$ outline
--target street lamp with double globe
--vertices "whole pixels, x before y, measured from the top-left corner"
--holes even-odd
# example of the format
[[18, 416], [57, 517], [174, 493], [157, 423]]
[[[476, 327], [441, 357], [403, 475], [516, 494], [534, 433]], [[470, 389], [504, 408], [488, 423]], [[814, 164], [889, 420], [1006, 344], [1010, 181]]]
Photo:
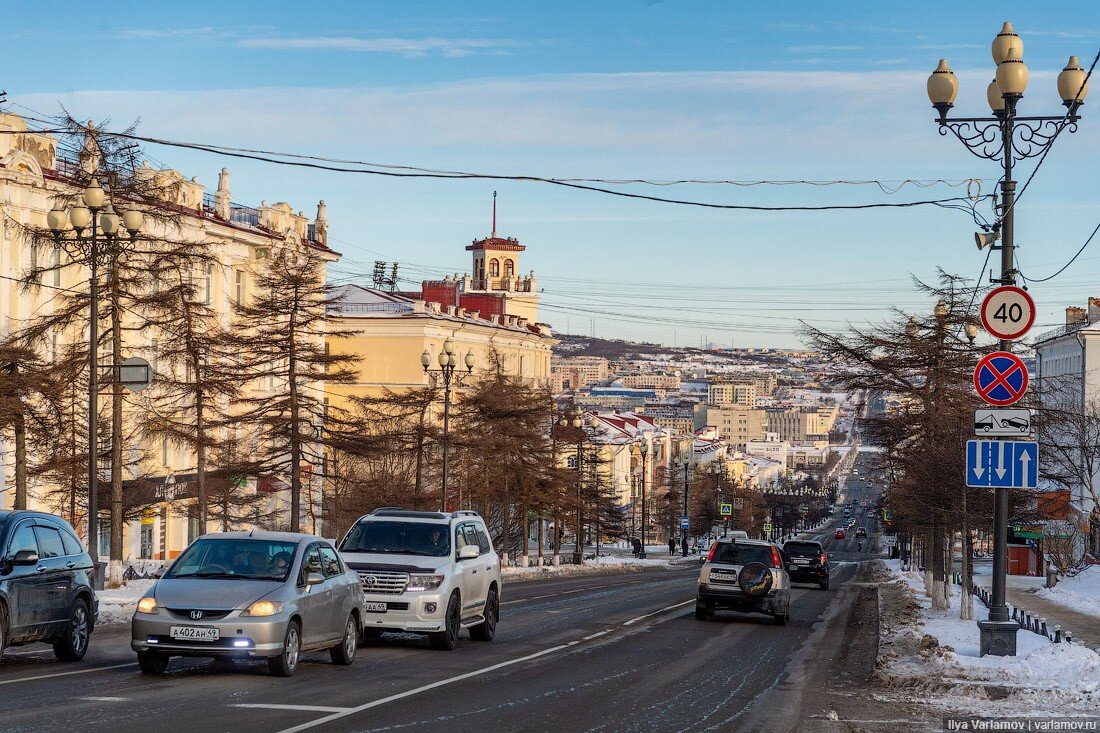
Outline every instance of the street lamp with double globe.
[[[440, 504], [442, 513], [447, 511], [448, 488], [449, 421], [449, 416], [452, 385], [458, 361], [452, 339], [448, 337], [444, 342], [436, 360], [439, 368], [432, 368], [432, 356], [428, 347], [422, 352], [421, 361], [423, 369], [435, 382], [436, 378], [443, 383], [444, 395], [441, 492]], [[464, 363], [467, 373], [471, 372], [476, 361], [471, 349], [464, 358]]]
[[[958, 80], [943, 58], [927, 80], [927, 93], [932, 104], [939, 114], [937, 121], [941, 135], [953, 134], [973, 155], [999, 163], [1004, 171], [1000, 182], [1001, 200], [991, 234], [1000, 236], [1001, 276], [996, 282], [1003, 285], [1015, 285], [1017, 272], [1014, 259], [1014, 211], [1016, 200], [1016, 182], [1013, 177], [1013, 165], [1015, 161], [1044, 155], [1062, 131], [1075, 132], [1080, 118], [1078, 113], [1088, 93], [1088, 74], [1082, 67], [1077, 56], [1072, 56], [1057, 78], [1057, 91], [1066, 109], [1065, 114], [1050, 116], [1018, 116], [1017, 107], [1027, 87], [1029, 74], [1023, 59], [1023, 43], [1009, 22], [1005, 22], [1001, 31], [992, 42], [991, 51], [996, 67], [995, 77], [986, 90], [986, 98], [993, 116], [982, 118], [947, 118], [959, 90]], [[1005, 597], [1008, 515], [1008, 489], [996, 488], [994, 508], [994, 547], [992, 593], [988, 621], [980, 621], [980, 655], [1015, 656], [1017, 623], [1010, 619]], [[1000, 349], [1010, 351], [1011, 340], [1001, 340]]]
[[[144, 223], [142, 211], [131, 207], [119, 218], [97, 179], [93, 178], [84, 190], [78, 203], [67, 210], [58, 201], [47, 215], [47, 225], [59, 246], [63, 246], [75, 260], [84, 259], [90, 269], [89, 284], [88, 472], [88, 550], [93, 563], [98, 561], [97, 515], [98, 511], [98, 392], [99, 386], [98, 363], [98, 271], [100, 256], [110, 253], [110, 247], [119, 235], [120, 225], [127, 231], [131, 241], [135, 240]], [[104, 241], [108, 246], [108, 252], [102, 254], [99, 247]], [[97, 582], [103, 579], [97, 573]]]

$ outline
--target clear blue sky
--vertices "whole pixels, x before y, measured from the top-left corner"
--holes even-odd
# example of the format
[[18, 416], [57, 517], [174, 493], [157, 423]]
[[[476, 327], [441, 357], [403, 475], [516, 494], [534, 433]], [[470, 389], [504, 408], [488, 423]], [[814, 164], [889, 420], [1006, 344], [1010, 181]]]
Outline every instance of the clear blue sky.
[[[20, 3], [7, 7], [0, 86], [14, 103], [52, 113], [63, 103], [74, 115], [124, 125], [141, 118], [141, 132], [153, 136], [439, 168], [564, 177], [768, 179], [983, 179], [989, 192], [999, 170], [937, 132], [924, 90], [926, 75], [944, 55], [960, 75], [959, 114], [985, 114], [984, 89], [993, 73], [988, 44], [1007, 18], [1021, 33], [1032, 78], [1022, 109], [1025, 114], [1060, 114], [1054, 78], [1072, 52], [1087, 66], [1100, 46], [1100, 16], [1094, 2], [1037, 3], [815, 2], [300, 3], [271, 1], [262, 3]], [[822, 213], [757, 213], [708, 210], [629, 200], [529, 183], [405, 180], [302, 171], [165, 148], [149, 148], [149, 154], [214, 187], [221, 165], [230, 167], [234, 200], [249, 204], [285, 200], [311, 214], [319, 198], [327, 200], [334, 246], [345, 254], [337, 278], [368, 272], [373, 259], [399, 260], [409, 278], [469, 269], [465, 244], [488, 233], [492, 190], [500, 191], [499, 231], [528, 245], [522, 269], [534, 268], [546, 290], [543, 318], [560, 330], [672, 342], [769, 346], [795, 344], [798, 317], [828, 328], [879, 319], [886, 307], [929, 308], [909, 285], [910, 274], [927, 277], [938, 267], [973, 277], [982, 263], [966, 214], [934, 208]], [[1021, 266], [1032, 277], [1046, 276], [1072, 255], [1099, 220], [1100, 86], [1098, 81], [1078, 133], [1061, 137], [1016, 213]], [[623, 189], [714, 202], [809, 205], [922, 199], [960, 195], [960, 188], [905, 189], [891, 197], [874, 188], [689, 186]], [[1057, 325], [1063, 308], [1100, 293], [1099, 241], [1064, 276], [1035, 289], [1042, 325]]]

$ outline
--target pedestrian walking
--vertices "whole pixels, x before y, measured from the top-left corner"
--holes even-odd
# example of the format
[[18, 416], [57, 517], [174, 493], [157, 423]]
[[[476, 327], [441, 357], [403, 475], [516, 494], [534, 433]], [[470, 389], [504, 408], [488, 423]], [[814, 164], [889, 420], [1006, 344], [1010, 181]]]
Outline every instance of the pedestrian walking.
[[670, 535], [668, 542], [669, 548], [669, 555], [674, 556], [676, 552], [676, 541], [675, 537]]
[[688, 555], [689, 544], [688, 540], [685, 536], [682, 540], [682, 553], [684, 557]]
[[636, 536], [633, 540], [633, 553], [635, 557], [640, 557], [642, 547], [641, 542]]

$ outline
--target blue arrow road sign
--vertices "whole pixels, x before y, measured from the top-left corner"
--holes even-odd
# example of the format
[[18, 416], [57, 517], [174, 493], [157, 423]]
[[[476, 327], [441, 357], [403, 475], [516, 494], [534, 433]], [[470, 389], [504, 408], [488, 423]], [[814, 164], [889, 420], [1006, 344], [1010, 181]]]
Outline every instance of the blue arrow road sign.
[[967, 486], [1021, 489], [1036, 489], [1038, 476], [1038, 442], [1028, 441], [970, 440], [967, 444]]

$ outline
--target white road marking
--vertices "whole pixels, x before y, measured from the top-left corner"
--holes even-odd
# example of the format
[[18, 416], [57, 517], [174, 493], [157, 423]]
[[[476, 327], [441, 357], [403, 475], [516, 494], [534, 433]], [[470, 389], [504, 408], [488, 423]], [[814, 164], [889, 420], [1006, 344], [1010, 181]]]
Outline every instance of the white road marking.
[[611, 632], [613, 630], [609, 629], [605, 630], [591, 634], [587, 636], [583, 637], [583, 640], [591, 640], [605, 635]]
[[637, 622], [654, 615], [690, 604], [695, 602], [695, 598], [681, 603], [672, 605], [653, 612], [636, 617], [627, 621], [622, 624], [624, 627], [633, 625]]
[[13, 679], [0, 680], [0, 685], [5, 685], [73, 675], [83, 674], [100, 671], [137, 666], [137, 662], [128, 663], [89, 668], [64, 672], [53, 673]]
[[80, 697], [79, 699], [83, 701], [98, 702], [124, 702], [129, 701], [129, 698], [121, 697], [97, 696]]
[[523, 603], [535, 600], [550, 598], [596, 590], [633, 585], [633, 583], [627, 582], [622, 583], [615, 583], [596, 586], [592, 586], [571, 590], [534, 596], [526, 598], [507, 601], [501, 603], [501, 606], [519, 603]]
[[353, 710], [352, 708], [346, 707], [324, 706], [299, 705], [281, 704], [234, 704], [229, 707], [253, 709], [284, 710], [315, 712], [340, 713]]
[[401, 699], [412, 696], [437, 688], [482, 675], [504, 668], [536, 659], [568, 648], [567, 644], [563, 644], [534, 653], [425, 685], [417, 688], [376, 700], [326, 716], [317, 720], [282, 730], [278, 733], [295, 733], [317, 727], [348, 716]]

